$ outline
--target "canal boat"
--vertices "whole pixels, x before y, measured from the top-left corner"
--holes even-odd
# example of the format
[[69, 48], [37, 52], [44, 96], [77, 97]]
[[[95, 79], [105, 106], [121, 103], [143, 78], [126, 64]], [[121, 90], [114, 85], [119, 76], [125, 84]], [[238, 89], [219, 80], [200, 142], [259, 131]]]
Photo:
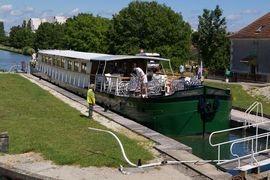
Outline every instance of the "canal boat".
[[[204, 134], [218, 130], [229, 128], [229, 124], [231, 107], [231, 95], [229, 89], [223, 89], [206, 86], [196, 79], [192, 80], [176, 77], [171, 69], [170, 60], [158, 57], [154, 54], [141, 53], [133, 56], [127, 55], [114, 55], [82, 52], [67, 50], [40, 50], [37, 55], [36, 62], [31, 64], [31, 73], [34, 75], [49, 81], [82, 96], [86, 95], [88, 84], [95, 84], [95, 88], [96, 100], [99, 105], [103, 106], [105, 110], [109, 109], [161, 133], [172, 137], [182, 135]], [[147, 86], [147, 96], [143, 97], [141, 92], [142, 88], [139, 77], [133, 76], [133, 67], [134, 63], [144, 71], [147, 76], [148, 81]]]

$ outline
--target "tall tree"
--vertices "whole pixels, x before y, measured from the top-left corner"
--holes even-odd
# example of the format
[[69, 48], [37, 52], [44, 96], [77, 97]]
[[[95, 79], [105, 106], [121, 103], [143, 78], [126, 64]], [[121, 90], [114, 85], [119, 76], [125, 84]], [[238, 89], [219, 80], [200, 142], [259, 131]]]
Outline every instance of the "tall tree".
[[64, 43], [64, 32], [63, 25], [56, 23], [57, 24], [47, 23], [42, 23], [36, 31], [35, 46], [36, 49], [63, 49]]
[[1, 20], [0, 23], [0, 43], [3, 43], [6, 39], [4, 27], [4, 24]]
[[193, 40], [198, 42], [194, 42], [198, 47], [200, 52], [200, 56], [204, 64], [208, 67], [211, 72], [217, 72], [223, 70], [229, 63], [229, 40], [227, 36], [226, 25], [226, 21], [225, 17], [222, 17], [222, 10], [217, 5], [214, 10], [210, 10], [204, 9], [203, 15], [199, 17], [198, 34], [193, 35]]
[[6, 45], [8, 40], [8, 38], [5, 33], [4, 22], [0, 21], [0, 44], [2, 44]]
[[109, 29], [110, 24], [110, 20], [106, 18], [103, 18], [98, 16], [94, 16], [91, 14], [79, 14], [79, 15], [72, 18], [68, 19], [64, 26], [65, 26], [65, 48], [67, 49], [71, 49], [81, 51], [92, 52], [107, 53], [108, 51], [108, 41], [106, 35]]
[[111, 53], [122, 54], [135, 54], [142, 48], [150, 52], [159, 52], [163, 57], [172, 58], [173, 63], [178, 66], [181, 61], [185, 61], [190, 57], [191, 35], [191, 28], [189, 24], [184, 21], [181, 14], [175, 12], [170, 8], [164, 5], [159, 4], [156, 2], [147, 2], [135, 1], [130, 3], [128, 7], [123, 9], [117, 14], [113, 16], [112, 25], [109, 32], [110, 48]]

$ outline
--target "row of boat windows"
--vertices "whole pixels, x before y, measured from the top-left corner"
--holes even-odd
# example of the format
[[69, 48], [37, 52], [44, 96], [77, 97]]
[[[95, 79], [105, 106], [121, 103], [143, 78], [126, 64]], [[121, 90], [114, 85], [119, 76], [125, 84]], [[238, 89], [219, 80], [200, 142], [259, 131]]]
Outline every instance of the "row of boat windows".
[[[62, 68], [66, 68], [71, 71], [85, 73], [87, 72], [87, 63], [75, 61], [73, 60], [68, 60], [63, 57], [57, 57], [53, 58], [49, 56], [46, 56], [42, 55], [41, 57], [41, 61], [46, 64]], [[65, 65], [67, 62], [67, 67], [65, 67]]]
[[89, 83], [89, 79], [87, 74], [75, 74], [62, 70], [57, 67], [56, 68], [49, 66], [51, 65], [40, 64], [37, 66], [37, 70], [46, 74], [50, 77], [59, 81], [65, 82], [65, 83], [80, 87], [84, 88], [85, 86], [86, 88]]

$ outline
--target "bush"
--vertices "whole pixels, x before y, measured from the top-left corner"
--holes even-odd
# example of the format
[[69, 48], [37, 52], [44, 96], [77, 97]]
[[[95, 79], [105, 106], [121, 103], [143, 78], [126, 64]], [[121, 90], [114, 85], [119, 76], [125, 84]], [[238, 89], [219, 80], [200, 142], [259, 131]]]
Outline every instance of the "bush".
[[36, 52], [35, 51], [33, 48], [26, 46], [28, 47], [25, 47], [22, 49], [22, 53], [25, 55], [31, 55]]

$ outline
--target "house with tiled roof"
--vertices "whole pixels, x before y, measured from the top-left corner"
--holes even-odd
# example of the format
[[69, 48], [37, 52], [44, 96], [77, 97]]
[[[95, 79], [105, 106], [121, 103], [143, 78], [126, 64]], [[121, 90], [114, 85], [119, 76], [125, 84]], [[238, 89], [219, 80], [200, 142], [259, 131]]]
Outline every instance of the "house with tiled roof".
[[260, 81], [265, 81], [270, 82], [270, 13], [268, 13], [261, 17], [247, 26], [243, 28], [239, 31], [235, 33], [230, 36], [231, 44], [231, 61], [230, 65], [231, 71], [233, 75], [234, 80], [239, 81], [245, 80]]

